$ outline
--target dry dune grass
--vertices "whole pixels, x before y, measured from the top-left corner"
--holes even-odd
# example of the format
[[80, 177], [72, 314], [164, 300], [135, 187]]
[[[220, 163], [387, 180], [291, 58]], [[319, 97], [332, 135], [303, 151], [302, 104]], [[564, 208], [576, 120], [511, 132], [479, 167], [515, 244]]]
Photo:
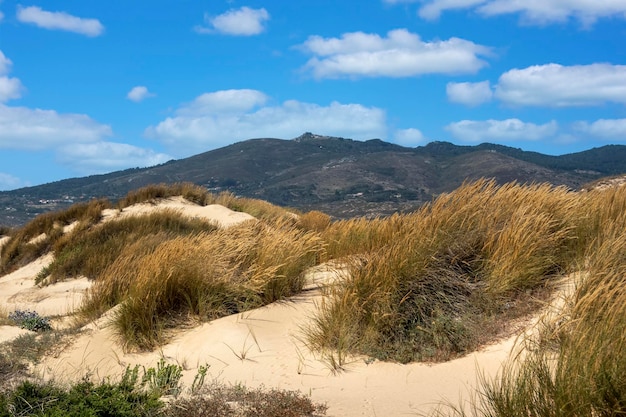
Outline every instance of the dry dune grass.
[[572, 416], [613, 416], [626, 415], [626, 314], [626, 207], [626, 187], [621, 187], [580, 194], [581, 203], [576, 211], [577, 219], [576, 229], [585, 244], [578, 264], [585, 272], [577, 282], [574, 293], [557, 316], [540, 324], [539, 329], [526, 338], [519, 353], [512, 357], [499, 376], [493, 380], [483, 379], [468, 409], [458, 405], [441, 408], [436, 415], [508, 417], [513, 416], [561, 417]]
[[166, 341], [167, 329], [191, 320], [208, 320], [258, 307], [302, 291], [304, 270], [314, 265], [323, 249], [322, 240], [314, 233], [303, 231], [285, 223], [271, 226], [261, 222], [252, 222], [222, 230], [188, 234], [166, 239], [157, 235], [150, 235], [126, 245], [119, 256], [108, 265], [98, 277], [83, 307], [83, 312], [93, 317], [120, 303], [114, 323], [127, 349], [150, 349]]
[[[10, 233], [11, 239], [7, 244], [2, 246], [0, 250], [0, 273], [7, 273], [31, 262], [38, 257], [50, 250], [54, 244], [63, 234], [63, 227], [77, 221], [87, 225], [94, 224], [99, 221], [103, 209], [110, 207], [110, 203], [104, 200], [94, 200], [89, 202], [76, 204], [65, 211], [41, 214], [25, 226]], [[43, 235], [43, 239], [34, 239], [41, 235]]]
[[[546, 185], [497, 184], [485, 180], [469, 183], [412, 213], [370, 220], [356, 219], [332, 222], [323, 212], [296, 214], [262, 201], [237, 198], [228, 192], [216, 196], [189, 184], [147, 187], [129, 195], [117, 208], [179, 194], [199, 204], [219, 204], [251, 214], [260, 220], [225, 229], [167, 211], [98, 224], [102, 209], [109, 203], [100, 201], [74, 208], [70, 212], [45, 215], [20, 230], [10, 231], [11, 239], [1, 248], [0, 270], [6, 272], [52, 249], [56, 261], [38, 277], [48, 282], [84, 274], [95, 281], [81, 310], [86, 317], [95, 318], [117, 305], [113, 324], [127, 350], [152, 349], [168, 340], [172, 330], [178, 326], [240, 312], [296, 294], [302, 290], [305, 269], [331, 258], [348, 264], [347, 277], [328, 286], [324, 303], [304, 333], [311, 349], [327, 353], [332, 365], [340, 368], [348, 354], [360, 354], [398, 362], [444, 360], [465, 354], [511, 331], [510, 323], [541, 308], [561, 276], [584, 269], [573, 298], [556, 322], [548, 323], [525, 341], [526, 349], [493, 381], [483, 380], [469, 413], [477, 416], [605, 416], [626, 414], [626, 236], [626, 187], [576, 193]], [[466, 407], [439, 410], [439, 414], [466, 415]], [[64, 235], [62, 226], [77, 221], [79, 225]]]
[[533, 295], [538, 295], [550, 279], [568, 270], [573, 260], [571, 254], [578, 243], [572, 216], [579, 204], [573, 193], [546, 185], [525, 186], [514, 184], [498, 187], [494, 182], [480, 181], [462, 187], [414, 213], [369, 221], [362, 219], [335, 223], [322, 234], [329, 239], [328, 250], [330, 257], [356, 253], [360, 256], [350, 267], [350, 278], [336, 287], [331, 300], [325, 304], [314, 325], [307, 330], [311, 345], [318, 349], [330, 349], [339, 352], [361, 353], [382, 359], [406, 362], [418, 360], [444, 360], [470, 351], [500, 335], [507, 321], [537, 308], [538, 303], [533, 304]]

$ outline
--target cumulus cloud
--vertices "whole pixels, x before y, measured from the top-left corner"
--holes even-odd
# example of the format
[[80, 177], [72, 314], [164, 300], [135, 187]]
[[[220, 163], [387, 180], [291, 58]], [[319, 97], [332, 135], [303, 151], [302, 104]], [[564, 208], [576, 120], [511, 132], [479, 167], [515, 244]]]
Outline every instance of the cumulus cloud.
[[19, 178], [12, 175], [6, 173], [0, 172], [0, 191], [4, 191], [9, 190], [16, 189], [27, 185]]
[[447, 96], [449, 101], [470, 106], [475, 106], [492, 100], [493, 94], [489, 81], [485, 81], [474, 83], [467, 82], [457, 83], [451, 82], [447, 84], [446, 89]]
[[581, 121], [574, 123], [573, 128], [574, 131], [597, 138], [601, 139], [626, 141], [626, 119], [600, 119], [592, 123]]
[[52, 12], [43, 10], [39, 7], [35, 6], [26, 7], [18, 6], [17, 11], [17, 18], [20, 22], [33, 24], [39, 27], [51, 30], [59, 30], [72, 32], [92, 37], [100, 36], [104, 31], [104, 27], [97, 19], [85, 18], [80, 18], [69, 14], [65, 12]]
[[245, 112], [261, 105], [265, 104], [268, 98], [265, 94], [257, 90], [247, 89], [229, 89], [209, 93], [205, 93], [199, 96], [190, 103], [184, 105], [177, 110], [177, 115], [188, 116], [200, 116], [213, 113], [234, 113]]
[[501, 75], [495, 90], [495, 97], [507, 104], [525, 106], [548, 106], [559, 107], [599, 105], [607, 102], [626, 103], [626, 66], [597, 63], [588, 65], [563, 66], [558, 64], [537, 65], [522, 69], [513, 69]]
[[[172, 117], [168, 117], [157, 125], [148, 127], [145, 132], [146, 136], [158, 140], [175, 150], [185, 149], [188, 154], [205, 151], [229, 144], [236, 140], [242, 140], [257, 137], [269, 137], [290, 138], [298, 136], [304, 131], [311, 131], [321, 134], [361, 139], [386, 138], [386, 116], [383, 110], [358, 104], [345, 104], [333, 102], [326, 106], [293, 100], [289, 100], [277, 105], [266, 105], [268, 98], [261, 92], [254, 90], [224, 90], [201, 95], [190, 103], [181, 106]], [[242, 97], [240, 102], [235, 97]]]
[[420, 8], [418, 12], [419, 16], [428, 20], [437, 20], [443, 12], [449, 10], [463, 9], [472, 7], [484, 3], [486, 0], [432, 0]]
[[138, 102], [142, 101], [147, 98], [156, 96], [148, 91], [147, 87], [143, 86], [135, 86], [128, 92], [127, 97], [130, 101]]
[[90, 175], [109, 172], [124, 169], [131, 167], [145, 167], [152, 166], [166, 162], [172, 159], [169, 155], [162, 153], [158, 153], [152, 150], [138, 147], [129, 144], [100, 141], [102, 142], [76, 144], [69, 146], [64, 146], [59, 149], [57, 158], [62, 164], [69, 167], [76, 172], [86, 175]]
[[419, 35], [412, 33], [405, 29], [397, 29], [388, 32], [386, 37], [360, 32], [345, 33], [339, 38], [325, 38], [318, 36], [311, 36], [298, 48], [313, 55], [303, 69], [317, 78], [363, 77], [407, 77], [425, 74], [452, 74], [475, 73], [488, 64], [478, 56], [490, 55], [492, 51], [488, 47], [476, 44], [470, 41], [454, 37], [447, 40], [437, 40], [429, 42], [422, 41]]
[[12, 99], [16, 99], [21, 97], [21, 91], [24, 89], [19, 79], [15, 78], [10, 78], [6, 76], [0, 76], [0, 103], [5, 102]]
[[425, 4], [419, 9], [419, 15], [426, 19], [437, 19], [443, 11], [459, 9], [471, 9], [486, 17], [508, 14], [520, 14], [522, 19], [523, 23], [543, 25], [551, 23], [565, 22], [571, 19], [577, 19], [584, 26], [589, 26], [595, 23], [599, 18], [613, 17], [626, 18], [626, 3], [622, 0], [608, 0], [604, 1], [594, 0], [579, 0], [573, 1], [559, 0], [435, 0], [425, 0]]
[[212, 16], [205, 14], [204, 18], [206, 26], [197, 26], [193, 29], [199, 33], [203, 34], [218, 33], [237, 36], [250, 36], [262, 33], [265, 29], [264, 23], [270, 19], [270, 16], [266, 9], [253, 9], [245, 6], [238, 9], [232, 9], [218, 16]]
[[0, 49], [0, 75], [5, 75], [9, 73], [11, 69], [12, 63], [12, 61], [6, 57], [2, 51]]
[[552, 137], [557, 134], [559, 128], [557, 122], [553, 121], [540, 125], [522, 121], [518, 119], [495, 120], [492, 119], [484, 121], [464, 120], [449, 124], [446, 128], [454, 137], [462, 141], [475, 143], [491, 141], [500, 142], [525, 141], [535, 141]]
[[12, 99], [20, 98], [23, 87], [19, 79], [8, 77], [12, 65], [12, 61], [10, 60], [0, 50], [0, 103], [2, 103]]
[[11, 107], [0, 104], [0, 149], [40, 150], [54, 148], [61, 145], [95, 142], [113, 134], [110, 126], [100, 124], [89, 117], [81, 114], [60, 114], [53, 110], [30, 109], [23, 107]]
[[414, 147], [423, 144], [427, 140], [421, 131], [415, 128], [409, 128], [407, 129], [402, 129], [396, 130], [393, 142], [399, 145], [409, 147]]

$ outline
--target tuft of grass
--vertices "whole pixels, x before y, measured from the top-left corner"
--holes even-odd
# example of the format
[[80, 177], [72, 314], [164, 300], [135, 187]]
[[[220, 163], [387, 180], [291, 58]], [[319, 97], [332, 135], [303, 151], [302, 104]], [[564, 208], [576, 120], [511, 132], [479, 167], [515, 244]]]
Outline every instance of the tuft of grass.
[[427, 360], [445, 360], [471, 351], [502, 334], [507, 322], [538, 307], [535, 297], [541, 299], [550, 280], [569, 270], [575, 258], [572, 254], [577, 244], [573, 212], [579, 207], [575, 196], [566, 190], [545, 185], [524, 186], [516, 184], [498, 186], [492, 181], [482, 181], [464, 185], [452, 193], [440, 197], [415, 213], [371, 220], [359, 219], [333, 223], [322, 235], [327, 240], [329, 257], [357, 255], [349, 265], [349, 277], [334, 288], [331, 299], [322, 308], [313, 325], [304, 330], [313, 349], [364, 354], [380, 359], [404, 362]]
[[156, 200], [175, 196], [182, 196], [186, 199], [202, 206], [209, 204], [210, 194], [205, 188], [191, 183], [177, 183], [173, 184], [157, 184], [146, 186], [130, 192], [123, 198], [117, 202], [117, 207], [120, 210], [135, 204], [149, 202], [156, 202]]
[[145, 237], [150, 236], [165, 240], [170, 237], [215, 230], [216, 226], [206, 221], [182, 216], [177, 212], [169, 210], [164, 210], [145, 215], [127, 217], [92, 226], [87, 228], [79, 228], [57, 240], [54, 246], [55, 259], [43, 272], [38, 275], [38, 279], [49, 277], [46, 282], [51, 283], [72, 277], [85, 276], [91, 279], [95, 279], [120, 255], [124, 248]]
[[331, 223], [331, 217], [328, 215], [319, 211], [314, 210], [305, 213], [298, 216], [298, 226], [306, 230], [310, 230], [322, 233], [330, 227]]
[[29, 263], [53, 249], [54, 245], [63, 237], [63, 227], [77, 221], [82, 223], [86, 227], [99, 221], [103, 209], [111, 206], [106, 200], [93, 200], [86, 203], [77, 203], [64, 211], [41, 214], [21, 228], [11, 232], [9, 241], [0, 248], [0, 274], [5, 274]]
[[622, 233], [626, 226], [626, 187], [588, 192], [579, 196], [581, 203], [576, 210], [578, 220], [574, 227], [579, 239], [575, 251], [582, 254], [577, 265], [583, 272], [572, 297], [555, 319], [542, 322], [537, 332], [530, 335], [498, 376], [492, 380], [482, 378], [472, 401], [468, 407], [450, 405], [439, 409], [434, 415], [502, 417], [509, 416], [564, 417], [569, 416], [626, 416], [626, 236]]
[[151, 349], [167, 340], [167, 330], [190, 321], [213, 319], [263, 305], [299, 293], [304, 285], [304, 271], [309, 267], [315, 265], [323, 249], [323, 243], [317, 235], [286, 224], [271, 226], [258, 222], [225, 229], [163, 239], [155, 235], [140, 239], [125, 248], [109, 265], [96, 280], [83, 305], [83, 313], [95, 318], [116, 304], [121, 304], [116, 311], [115, 328], [127, 349]]

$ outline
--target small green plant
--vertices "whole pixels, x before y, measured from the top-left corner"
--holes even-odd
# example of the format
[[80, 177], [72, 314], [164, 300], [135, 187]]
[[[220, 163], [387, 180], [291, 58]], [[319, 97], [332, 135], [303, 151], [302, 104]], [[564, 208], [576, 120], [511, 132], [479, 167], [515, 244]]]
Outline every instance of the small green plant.
[[159, 394], [159, 396], [168, 395], [178, 396], [182, 389], [180, 382], [182, 375], [182, 367], [179, 365], [171, 364], [167, 364], [162, 357], [157, 364], [156, 369], [152, 367], [146, 369], [144, 366], [144, 374], [142, 380], [142, 384], [143, 386], [147, 385], [148, 389]]
[[33, 311], [17, 310], [9, 314], [9, 318], [22, 328], [37, 332], [40, 331], [48, 331], [52, 329], [49, 319], [45, 317], [40, 316], [37, 312]]
[[204, 385], [206, 375], [210, 366], [210, 365], [206, 364], [204, 365], [200, 365], [197, 372], [193, 382], [190, 390], [192, 394], [197, 393]]

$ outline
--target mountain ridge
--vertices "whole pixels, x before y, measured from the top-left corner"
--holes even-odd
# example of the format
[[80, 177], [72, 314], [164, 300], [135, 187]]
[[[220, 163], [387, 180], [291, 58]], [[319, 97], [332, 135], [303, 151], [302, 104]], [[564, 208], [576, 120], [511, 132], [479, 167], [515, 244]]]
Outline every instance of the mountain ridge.
[[103, 197], [115, 201], [134, 189], [154, 183], [193, 182], [215, 192], [230, 191], [238, 195], [266, 200], [276, 204], [290, 206], [303, 210], [318, 209], [339, 218], [367, 215], [372, 216], [412, 210], [441, 193], [450, 191], [467, 181], [483, 178], [493, 178], [499, 183], [514, 181], [522, 183], [545, 182], [577, 189], [586, 183], [603, 177], [626, 172], [626, 145], [608, 145], [577, 153], [554, 156], [488, 143], [471, 146], [440, 142], [409, 148], [375, 139], [364, 141], [319, 135], [308, 132], [294, 139], [259, 138], [247, 140], [185, 158], [146, 168], [133, 168], [109, 173], [62, 180], [36, 186], [0, 192], [0, 225], [18, 226], [42, 212], [63, 208], [74, 202]]

